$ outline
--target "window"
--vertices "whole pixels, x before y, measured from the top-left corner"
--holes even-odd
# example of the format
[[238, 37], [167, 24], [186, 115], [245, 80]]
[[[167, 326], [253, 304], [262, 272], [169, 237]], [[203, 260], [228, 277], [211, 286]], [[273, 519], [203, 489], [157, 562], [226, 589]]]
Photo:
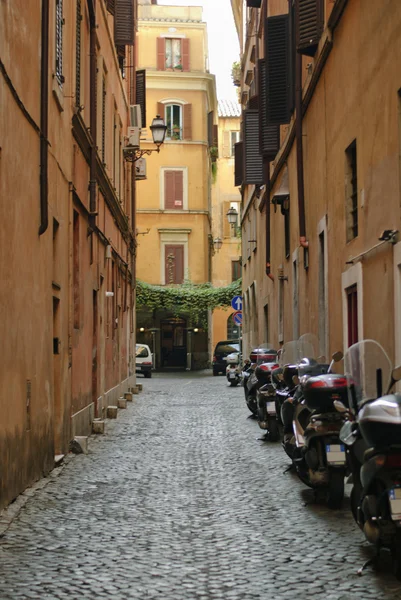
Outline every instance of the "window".
[[174, 140], [182, 140], [182, 106], [173, 104], [165, 106], [165, 116], [167, 128], [166, 133], [166, 138]]
[[161, 37], [157, 39], [157, 70], [166, 70], [189, 71], [189, 39], [185, 38], [163, 38]]
[[183, 189], [183, 176], [184, 174], [182, 170], [166, 170], [164, 173], [164, 209], [183, 209], [183, 202], [184, 198]]
[[74, 323], [74, 328], [80, 328], [80, 263], [79, 224], [79, 213], [74, 210], [73, 215], [73, 301]]
[[236, 261], [231, 261], [232, 270], [231, 268], [232, 274], [232, 282], [237, 281], [241, 276], [241, 264], [239, 260], [234, 260]]
[[102, 84], [102, 160], [104, 164], [105, 162], [105, 158], [106, 158], [105, 154], [106, 142], [106, 81], [105, 77], [103, 77]]
[[165, 285], [174, 284], [179, 284], [183, 283], [184, 275], [184, 245], [165, 245]]
[[64, 23], [63, 16], [63, 0], [56, 0], [56, 24], [55, 49], [56, 63], [55, 68], [56, 74], [56, 78], [60, 86], [64, 83], [63, 68], [63, 27]]
[[353, 285], [346, 289], [347, 301], [347, 315], [348, 337], [348, 346], [350, 346], [358, 341], [358, 302], [357, 285]]
[[354, 140], [346, 150], [346, 175], [345, 179], [346, 195], [346, 228], [347, 226], [346, 237], [348, 242], [358, 236], [358, 193], [357, 170], [357, 149], [356, 140]]
[[236, 143], [240, 141], [240, 132], [238, 131], [231, 131], [230, 134], [230, 156], [233, 157], [235, 153], [234, 146]]
[[81, 10], [81, 0], [77, 0], [76, 11], [76, 79], [75, 102], [76, 106], [80, 106], [81, 86], [81, 23], [82, 19]]

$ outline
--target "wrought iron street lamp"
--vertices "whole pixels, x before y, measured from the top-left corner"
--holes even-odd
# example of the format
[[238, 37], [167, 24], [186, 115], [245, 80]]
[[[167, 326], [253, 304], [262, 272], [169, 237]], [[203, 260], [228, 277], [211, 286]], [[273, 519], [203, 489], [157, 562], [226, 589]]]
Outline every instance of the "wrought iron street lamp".
[[238, 212], [234, 207], [230, 207], [230, 208], [226, 214], [229, 222], [231, 226], [235, 226], [237, 224]]
[[223, 242], [221, 238], [220, 237], [216, 237], [213, 241], [213, 245], [215, 250], [217, 251], [221, 249]]
[[153, 141], [156, 146], [156, 149], [141, 149], [135, 146], [125, 146], [123, 150], [124, 160], [131, 162], [135, 162], [141, 158], [145, 155], [151, 155], [152, 152], [160, 152], [160, 146], [164, 143], [167, 127], [160, 115], [156, 115], [152, 122], [150, 129], [152, 133]]

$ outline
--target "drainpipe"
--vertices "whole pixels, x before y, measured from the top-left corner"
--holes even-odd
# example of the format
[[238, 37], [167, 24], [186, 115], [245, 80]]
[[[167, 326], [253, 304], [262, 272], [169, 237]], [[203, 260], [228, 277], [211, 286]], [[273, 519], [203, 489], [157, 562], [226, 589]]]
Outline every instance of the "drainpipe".
[[132, 231], [131, 254], [131, 263], [132, 285], [133, 290], [136, 286], [136, 225], [136, 184], [135, 163], [132, 163], [131, 170], [131, 223]]
[[49, 53], [49, 0], [42, 0], [41, 29], [41, 61], [40, 120], [40, 219], [39, 236], [44, 234], [48, 227], [48, 92], [49, 88], [48, 77]]
[[88, 0], [88, 5], [90, 20], [90, 131], [92, 142], [90, 150], [90, 172], [89, 191], [90, 195], [89, 202], [89, 225], [92, 232], [95, 228], [97, 202], [96, 201], [96, 166], [97, 144], [97, 128], [96, 91], [97, 69], [96, 42], [96, 11], [95, 6], [96, 0]]
[[[302, 125], [302, 55], [298, 52], [296, 55], [296, 66], [295, 81], [296, 85], [295, 96], [296, 121], [295, 125], [296, 131], [296, 143], [297, 165], [297, 183], [298, 201], [299, 223], [300, 246], [304, 248], [308, 248], [308, 242], [306, 238], [305, 213], [304, 190], [303, 154]], [[298, 27], [299, 11], [296, 9], [296, 27]]]
[[[263, 163], [265, 191], [265, 207], [266, 211], [265, 224], [266, 246], [265, 251], [265, 271], [267, 276], [274, 282], [274, 278], [271, 272], [271, 256], [270, 223], [270, 162], [264, 159]], [[268, 16], [268, 0], [265, 0], [263, 5], [264, 11], [263, 9], [264, 27]]]

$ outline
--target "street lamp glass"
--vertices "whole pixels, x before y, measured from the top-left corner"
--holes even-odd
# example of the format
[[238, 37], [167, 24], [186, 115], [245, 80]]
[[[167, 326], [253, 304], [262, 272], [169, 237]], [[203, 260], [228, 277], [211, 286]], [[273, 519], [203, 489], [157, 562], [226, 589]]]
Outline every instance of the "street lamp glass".
[[231, 207], [226, 214], [229, 222], [232, 225], [237, 223], [238, 211], [233, 207]]
[[152, 132], [153, 142], [159, 147], [164, 141], [167, 128], [163, 120], [160, 115], [156, 115], [152, 122], [150, 128]]
[[218, 237], [213, 240], [214, 249], [215, 248], [217, 250], [221, 249], [223, 242], [221, 238]]

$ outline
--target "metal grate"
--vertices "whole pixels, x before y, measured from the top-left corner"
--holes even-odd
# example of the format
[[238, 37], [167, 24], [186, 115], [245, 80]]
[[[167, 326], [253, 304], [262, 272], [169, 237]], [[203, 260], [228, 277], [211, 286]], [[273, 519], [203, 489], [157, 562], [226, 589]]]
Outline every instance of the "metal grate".
[[55, 50], [56, 58], [56, 77], [58, 82], [61, 87], [64, 82], [63, 69], [63, 4], [63, 0], [56, 0], [56, 33], [55, 40], [56, 46]]

